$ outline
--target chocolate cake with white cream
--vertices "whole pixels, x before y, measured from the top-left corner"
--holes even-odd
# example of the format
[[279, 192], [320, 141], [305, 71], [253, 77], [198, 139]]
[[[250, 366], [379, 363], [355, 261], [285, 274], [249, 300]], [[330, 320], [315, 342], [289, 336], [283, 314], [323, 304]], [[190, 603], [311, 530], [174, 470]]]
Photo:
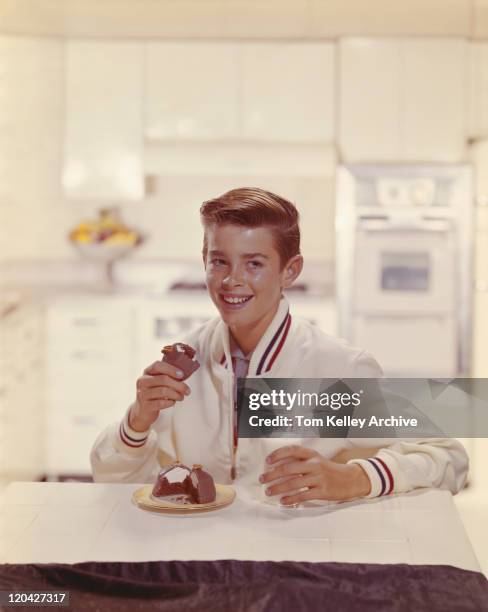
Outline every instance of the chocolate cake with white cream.
[[183, 504], [202, 504], [214, 502], [216, 498], [216, 490], [213, 478], [210, 474], [202, 469], [202, 465], [198, 464], [194, 464], [192, 469], [181, 463], [175, 463], [167, 467], [163, 468], [159, 473], [155, 484], [152, 491], [152, 497]]

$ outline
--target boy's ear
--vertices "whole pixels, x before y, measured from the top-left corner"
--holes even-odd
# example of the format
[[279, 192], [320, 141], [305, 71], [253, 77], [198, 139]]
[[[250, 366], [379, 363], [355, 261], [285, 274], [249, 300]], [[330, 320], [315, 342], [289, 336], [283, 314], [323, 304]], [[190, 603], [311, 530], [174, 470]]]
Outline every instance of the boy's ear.
[[282, 288], [286, 288], [290, 287], [300, 274], [303, 268], [303, 259], [302, 255], [295, 255], [288, 261], [284, 268], [282, 272]]

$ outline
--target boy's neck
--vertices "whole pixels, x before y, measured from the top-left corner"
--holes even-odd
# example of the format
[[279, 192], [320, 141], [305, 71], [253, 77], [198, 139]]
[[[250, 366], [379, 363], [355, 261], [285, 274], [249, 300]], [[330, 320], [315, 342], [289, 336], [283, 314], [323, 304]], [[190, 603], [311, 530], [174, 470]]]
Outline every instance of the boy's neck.
[[254, 351], [274, 318], [278, 310], [280, 301], [259, 322], [257, 325], [253, 324], [248, 326], [238, 327], [229, 326], [230, 331], [235, 341], [244, 354], [248, 355]]

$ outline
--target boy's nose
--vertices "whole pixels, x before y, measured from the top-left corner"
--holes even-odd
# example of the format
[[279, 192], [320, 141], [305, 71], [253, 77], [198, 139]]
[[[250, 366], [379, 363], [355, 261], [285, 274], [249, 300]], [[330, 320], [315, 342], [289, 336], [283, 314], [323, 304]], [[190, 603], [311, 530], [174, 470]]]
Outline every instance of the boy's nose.
[[231, 286], [242, 285], [244, 281], [243, 276], [242, 270], [238, 268], [229, 271], [228, 275], [222, 281], [223, 285], [227, 286]]

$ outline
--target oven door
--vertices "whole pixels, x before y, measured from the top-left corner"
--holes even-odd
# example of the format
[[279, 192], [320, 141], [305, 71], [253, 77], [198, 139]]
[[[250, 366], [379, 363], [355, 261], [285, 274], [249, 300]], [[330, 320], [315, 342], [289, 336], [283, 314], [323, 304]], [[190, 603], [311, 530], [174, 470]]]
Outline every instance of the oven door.
[[408, 226], [395, 225], [390, 222], [382, 222], [361, 223], [356, 236], [354, 292], [354, 312], [359, 313], [395, 313], [414, 314], [434, 312], [439, 313], [447, 313], [455, 311], [456, 294], [455, 234], [449, 223], [437, 220], [432, 223], [422, 222]]

